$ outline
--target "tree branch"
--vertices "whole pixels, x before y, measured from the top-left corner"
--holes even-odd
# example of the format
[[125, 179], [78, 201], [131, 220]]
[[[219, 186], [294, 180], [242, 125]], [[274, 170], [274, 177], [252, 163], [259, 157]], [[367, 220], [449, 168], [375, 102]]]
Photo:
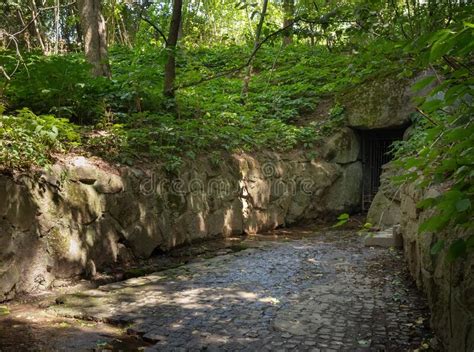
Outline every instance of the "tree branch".
[[[55, 6], [49, 6], [51, 7], [47, 7], [38, 9], [36, 14], [24, 27], [24, 28], [17, 32], [13, 34], [10, 35], [15, 36], [16, 36], [22, 33], [29, 28], [31, 24], [33, 24], [36, 19], [40, 16], [41, 12], [52, 9], [54, 9], [57, 7]], [[68, 4], [60, 5], [60, 7], [67, 7], [72, 5], [76, 3], [76, 1], [74, 1]]]
[[[175, 91], [181, 89], [190, 87], [219, 78], [232, 74], [235, 74], [241, 71], [250, 65], [253, 59], [256, 55], [258, 51], [267, 41], [276, 36], [284, 32], [297, 23], [300, 22], [316, 24], [321, 23], [326, 21], [323, 19], [311, 19], [300, 17], [294, 19], [293, 23], [291, 23], [277, 30], [270, 34], [258, 43], [253, 50], [248, 58], [245, 63], [235, 68], [215, 74], [210, 76], [204, 77], [194, 82], [189, 83], [180, 85], [174, 88]], [[343, 20], [339, 22], [349, 23], [355, 21]]]
[[235, 68], [225, 71], [206, 77], [204, 77], [194, 82], [177, 86], [174, 89], [175, 91], [181, 89], [190, 87], [198, 85], [205, 82], [225, 76], [232, 74], [235, 74], [241, 71], [250, 65], [253, 59], [256, 55], [258, 51], [262, 46], [265, 43], [272, 38], [282, 33], [299, 21], [303, 21], [303, 19], [299, 18], [295, 19], [294, 23], [289, 24], [286, 26], [281, 28], [270, 34], [258, 43], [254, 48], [250, 55], [247, 59], [245, 63]]
[[15, 74], [19, 67], [22, 62], [28, 73], [28, 69], [24, 61], [20, 51], [17, 38], [13, 35], [10, 34], [6, 32], [3, 32], [3, 35], [5, 35], [10, 38], [10, 43], [8, 43], [7, 47], [7, 49], [11, 42], [13, 42], [15, 46], [16, 55], [18, 59], [16, 63], [16, 65], [13, 71], [9, 74], [4, 70], [3, 65], [2, 67], [2, 71], [3, 75], [8, 79], [6, 80], [10, 80], [13, 75]]
[[416, 107], [416, 110], [430, 122], [434, 125], [436, 126], [439, 124], [434, 120], [427, 114], [420, 109], [421, 108]]
[[145, 17], [140, 14], [140, 19], [147, 23], [151, 26], [152, 26], [155, 31], [158, 32], [164, 41], [166, 46], [167, 44], [168, 46], [168, 41], [166, 37], [159, 27], [155, 25], [152, 21]]

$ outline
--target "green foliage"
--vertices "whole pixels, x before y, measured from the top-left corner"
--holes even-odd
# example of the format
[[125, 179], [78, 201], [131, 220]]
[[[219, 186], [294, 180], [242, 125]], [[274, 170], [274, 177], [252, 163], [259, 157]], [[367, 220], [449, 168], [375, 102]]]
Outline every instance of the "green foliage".
[[7, 306], [5, 305], [0, 305], [0, 316], [5, 316], [10, 314], [10, 312]]
[[[288, 150], [295, 146], [300, 141], [307, 137], [308, 130], [285, 124], [279, 120], [267, 119], [255, 119], [237, 116], [237, 114], [224, 113], [214, 116], [207, 114], [199, 118], [189, 119], [179, 119], [171, 115], [162, 115], [147, 113], [137, 113], [131, 115], [126, 122], [126, 129], [116, 125], [114, 130], [89, 138], [87, 144], [92, 147], [91, 151], [98, 147], [105, 151], [104, 156], [113, 156], [132, 159], [134, 156], [163, 161], [173, 169], [179, 165], [177, 158], [185, 156], [193, 158], [197, 153], [210, 152], [220, 149], [231, 152], [237, 150], [253, 151], [265, 148], [270, 148], [278, 150]], [[112, 136], [121, 136], [116, 139]]]
[[430, 252], [432, 255], [436, 255], [437, 254], [443, 250], [445, 246], [445, 240], [438, 240], [432, 247]]
[[342, 213], [344, 214], [340, 214], [337, 219], [338, 221], [337, 223], [332, 226], [333, 227], [339, 227], [345, 225], [350, 219], [350, 215], [347, 213]]
[[[208, 153], [216, 149], [225, 151], [270, 149], [285, 151], [299, 146], [311, 150], [323, 137], [332, 133], [344, 120], [343, 107], [335, 104], [327, 119], [306, 124], [298, 123], [300, 117], [313, 111], [322, 98], [358, 83], [378, 70], [390, 67], [384, 57], [392, 50], [381, 42], [358, 55], [344, 52], [330, 52], [319, 46], [294, 45], [286, 48], [268, 46], [261, 49], [254, 62], [255, 75], [253, 76], [247, 101], [243, 105], [241, 98], [242, 77], [238, 75], [225, 76], [179, 90], [177, 96], [178, 115], [171, 114], [162, 95], [164, 52], [155, 46], [145, 46], [132, 49], [120, 47], [112, 48], [110, 58], [113, 74], [112, 80], [91, 77], [89, 67], [78, 54], [45, 57], [35, 54], [25, 55], [26, 67], [20, 65], [18, 72], [4, 88], [9, 110], [25, 106], [37, 114], [54, 113], [59, 117], [64, 116], [79, 124], [88, 126], [84, 129], [82, 146], [90, 153], [129, 164], [138, 158], [160, 160], [171, 170], [179, 167], [181, 158], [191, 158], [202, 152]], [[178, 84], [186, 85], [239, 66], [245, 61], [250, 48], [234, 45], [225, 47], [200, 48], [178, 51]], [[367, 65], [367, 57], [371, 57], [371, 63]]]
[[[90, 68], [82, 56], [74, 54], [66, 56], [46, 56], [35, 54], [24, 55], [24, 65], [20, 66], [17, 72], [13, 77], [11, 81], [5, 82], [5, 96], [10, 111], [26, 107], [38, 114], [53, 114], [57, 116], [71, 119], [82, 124], [94, 122], [103, 114], [105, 108], [103, 97], [109, 82], [103, 78], [94, 78], [89, 74]], [[14, 58], [10, 56], [3, 56], [4, 64], [12, 66]]]
[[113, 125], [106, 125], [102, 130], [98, 131], [93, 130], [83, 134], [83, 139], [82, 144], [83, 148], [92, 154], [97, 155], [106, 159], [110, 159], [119, 161], [125, 164], [132, 164], [132, 158], [122, 152], [127, 145], [127, 134], [122, 125], [118, 124]]
[[50, 115], [44, 115], [38, 116], [27, 109], [23, 109], [18, 111], [16, 115], [4, 115], [0, 112], [0, 167], [9, 169], [18, 168], [26, 168], [33, 165], [42, 166], [46, 165], [51, 159], [51, 154], [55, 152], [64, 152], [67, 148], [71, 148], [75, 146], [79, 143], [80, 137], [76, 130], [76, 128], [65, 119], [60, 119]]
[[[474, 171], [474, 111], [472, 100], [474, 93], [471, 65], [466, 59], [468, 53], [473, 52], [473, 25], [467, 24], [463, 27], [456, 30], [446, 29], [440, 30], [424, 38], [409, 49], [420, 53], [419, 58], [421, 67], [431, 63], [433, 70], [437, 71], [414, 86], [414, 89], [420, 90], [439, 77], [443, 77], [427, 97], [419, 101], [419, 111], [423, 113], [418, 116], [414, 135], [410, 140], [397, 146], [398, 162], [407, 172], [396, 180], [403, 182], [408, 181], [417, 183], [420, 188], [438, 185], [440, 192], [438, 196], [424, 200], [417, 205], [423, 209], [433, 209], [432, 216], [420, 225], [419, 232], [436, 232], [450, 228], [455, 233], [465, 234], [464, 238], [451, 238], [445, 258], [450, 261], [465, 255], [468, 248], [466, 236], [474, 231]], [[444, 248], [445, 242], [439, 242], [432, 248], [432, 254], [436, 254]]]

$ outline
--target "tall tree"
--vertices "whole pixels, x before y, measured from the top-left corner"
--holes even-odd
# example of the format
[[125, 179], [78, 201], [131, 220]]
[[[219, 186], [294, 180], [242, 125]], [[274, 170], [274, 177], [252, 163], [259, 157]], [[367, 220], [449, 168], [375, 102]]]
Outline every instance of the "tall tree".
[[108, 53], [106, 35], [106, 24], [101, 12], [100, 0], [78, 0], [79, 12], [83, 36], [83, 40], [86, 58], [93, 67], [92, 73], [96, 76], [103, 76], [110, 77], [111, 75], [108, 57]]
[[284, 15], [283, 24], [283, 28], [287, 28], [285, 31], [283, 38], [283, 44], [284, 46], [288, 45], [292, 43], [292, 36], [293, 32], [292, 32], [294, 21], [295, 1], [293, 0], [283, 0], [283, 11]]
[[[268, 0], [262, 0], [262, 8], [259, 20], [255, 34], [254, 48], [253, 51], [254, 53], [258, 49], [260, 42], [261, 34], [265, 18], [267, 11], [268, 4]], [[248, 94], [249, 86], [252, 73], [253, 69], [253, 55], [248, 63], [243, 85], [242, 92], [242, 102]]]
[[46, 49], [42, 35], [43, 35], [42, 30], [41, 20], [39, 16], [38, 15], [38, 11], [37, 6], [35, 0], [30, 0], [31, 9], [32, 25], [33, 31], [36, 36], [43, 53], [45, 53]]
[[164, 95], [173, 99], [174, 95], [174, 85], [176, 74], [176, 48], [178, 40], [181, 22], [183, 0], [173, 0], [173, 5], [171, 23], [170, 22], [169, 32], [166, 44], [167, 54], [167, 61], [165, 65], [164, 80]]

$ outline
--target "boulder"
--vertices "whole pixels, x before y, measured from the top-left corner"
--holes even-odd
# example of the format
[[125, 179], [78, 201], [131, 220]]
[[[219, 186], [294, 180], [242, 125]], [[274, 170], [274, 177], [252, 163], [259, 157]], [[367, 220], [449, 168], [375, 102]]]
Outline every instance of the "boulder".
[[125, 188], [122, 179], [118, 175], [112, 174], [108, 174], [101, 172], [93, 185], [95, 189], [98, 193], [107, 194], [112, 194], [121, 192]]
[[384, 128], [384, 129], [401, 127], [410, 124], [411, 114], [416, 112], [415, 106], [413, 101], [415, 97], [424, 96], [434, 87], [435, 82], [417, 93], [412, 90], [412, 85], [428, 76], [434, 74], [429, 70], [420, 73], [411, 79], [405, 78], [399, 78], [395, 76], [378, 77], [362, 83], [355, 88], [340, 95], [337, 100], [344, 106], [346, 119], [347, 121], [346, 126], [359, 129], [375, 129]]
[[97, 193], [92, 185], [81, 183], [83, 182], [75, 182], [71, 181], [66, 183], [64, 190], [63, 200], [64, 204], [58, 209], [66, 216], [71, 216], [73, 221], [83, 224], [88, 224], [93, 222], [102, 214], [103, 208], [103, 202], [104, 198]]
[[358, 160], [360, 151], [360, 143], [359, 138], [351, 128], [342, 128], [326, 140], [322, 147], [321, 155], [325, 160], [341, 164], [346, 164], [354, 162]]
[[382, 166], [382, 172], [380, 178], [380, 182], [379, 191], [383, 193], [386, 197], [400, 202], [400, 192], [401, 186], [396, 184], [392, 180], [392, 178], [399, 175], [404, 171], [398, 168], [391, 162], [390, 162]]
[[409, 89], [409, 80], [390, 77], [386, 77], [381, 79], [375, 79], [371, 81], [365, 82], [354, 89], [341, 96], [340, 100], [345, 109], [345, 115], [347, 119], [347, 124], [349, 127], [361, 129], [392, 128], [403, 126], [409, 122], [410, 115], [414, 110], [411, 100], [411, 95]]
[[326, 194], [322, 203], [326, 206], [327, 210], [333, 213], [352, 212], [360, 209], [362, 194], [362, 178], [363, 174], [361, 162], [358, 161], [347, 165], [341, 166], [341, 175], [332, 186], [328, 189]]
[[0, 216], [5, 217], [12, 226], [24, 231], [30, 230], [35, 223], [38, 210], [36, 205], [31, 195], [27, 186], [21, 183], [21, 181], [16, 181], [5, 176], [0, 176]]
[[367, 222], [368, 222], [382, 229], [389, 228], [400, 223], [401, 219], [400, 202], [400, 186], [396, 185], [392, 182], [392, 178], [402, 172], [394, 166], [393, 163], [388, 163], [382, 166], [382, 173], [380, 179], [380, 184], [379, 189], [370, 206], [367, 216]]
[[400, 223], [401, 216], [400, 209], [400, 203], [396, 200], [392, 198], [388, 198], [383, 192], [379, 191], [374, 198], [369, 209], [367, 216], [367, 221], [377, 227], [382, 228], [387, 228], [391, 227]]

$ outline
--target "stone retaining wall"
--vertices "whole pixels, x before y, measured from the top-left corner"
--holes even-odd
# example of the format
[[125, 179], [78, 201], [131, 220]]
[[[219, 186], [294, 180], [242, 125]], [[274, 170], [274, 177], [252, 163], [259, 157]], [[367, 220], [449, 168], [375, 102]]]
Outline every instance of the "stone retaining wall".
[[[341, 138], [336, 135], [333, 141], [325, 145], [324, 159], [308, 159], [301, 151], [289, 154], [265, 153], [257, 155], [225, 155], [219, 162], [205, 157], [187, 163], [176, 176], [168, 174], [157, 167], [115, 167], [101, 160], [71, 157], [55, 164], [49, 170], [16, 176], [0, 175], [0, 292], [0, 301], [14, 297], [18, 293], [31, 292], [49, 287], [55, 279], [76, 276], [94, 268], [100, 270], [121, 262], [132, 261], [136, 258], [147, 258], [155, 251], [165, 251], [173, 247], [201, 239], [263, 231], [305, 220], [313, 220], [346, 211], [357, 210], [360, 200], [362, 168], [357, 155], [352, 149], [357, 140], [347, 143], [335, 143]], [[357, 137], [349, 129], [340, 133], [349, 134], [344, 139]]]
[[[300, 221], [327, 218], [333, 214], [358, 210], [361, 198], [362, 168], [360, 161], [360, 142], [355, 132], [349, 128], [344, 128], [325, 141], [320, 149], [315, 151], [319, 158], [310, 160], [302, 151], [289, 154], [227, 155], [218, 161], [208, 158], [190, 161], [176, 176], [169, 175], [150, 165], [143, 167], [116, 167], [99, 160], [90, 160], [72, 157], [56, 164], [48, 171], [11, 177], [0, 174], [0, 301], [14, 297], [18, 293], [48, 288], [55, 278], [69, 277], [113, 265], [118, 262], [126, 262], [138, 257], [148, 258], [155, 250], [163, 251], [194, 240], [234, 234], [253, 233]], [[386, 128], [407, 125], [414, 108], [410, 101], [413, 94], [410, 89], [411, 84], [426, 73], [411, 80], [386, 77], [371, 80], [337, 97], [336, 101], [344, 107], [346, 126], [362, 129]], [[324, 113], [319, 119], [329, 118]]]
[[[438, 233], [418, 234], [418, 225], [424, 221], [428, 215], [427, 211], [421, 212], [415, 205], [424, 197], [433, 197], [439, 194], [435, 188], [424, 192], [417, 190], [411, 185], [402, 188], [401, 201], [401, 229], [404, 241], [404, 250], [410, 271], [418, 286], [427, 294], [432, 315], [431, 320], [431, 325], [444, 346], [444, 350], [455, 352], [474, 352], [474, 253], [471, 251], [466, 258], [460, 259], [449, 265], [445, 260], [446, 249], [435, 255], [431, 255], [431, 248], [439, 239], [452, 240], [456, 233], [451, 230]], [[460, 238], [463, 234], [457, 234]]]

